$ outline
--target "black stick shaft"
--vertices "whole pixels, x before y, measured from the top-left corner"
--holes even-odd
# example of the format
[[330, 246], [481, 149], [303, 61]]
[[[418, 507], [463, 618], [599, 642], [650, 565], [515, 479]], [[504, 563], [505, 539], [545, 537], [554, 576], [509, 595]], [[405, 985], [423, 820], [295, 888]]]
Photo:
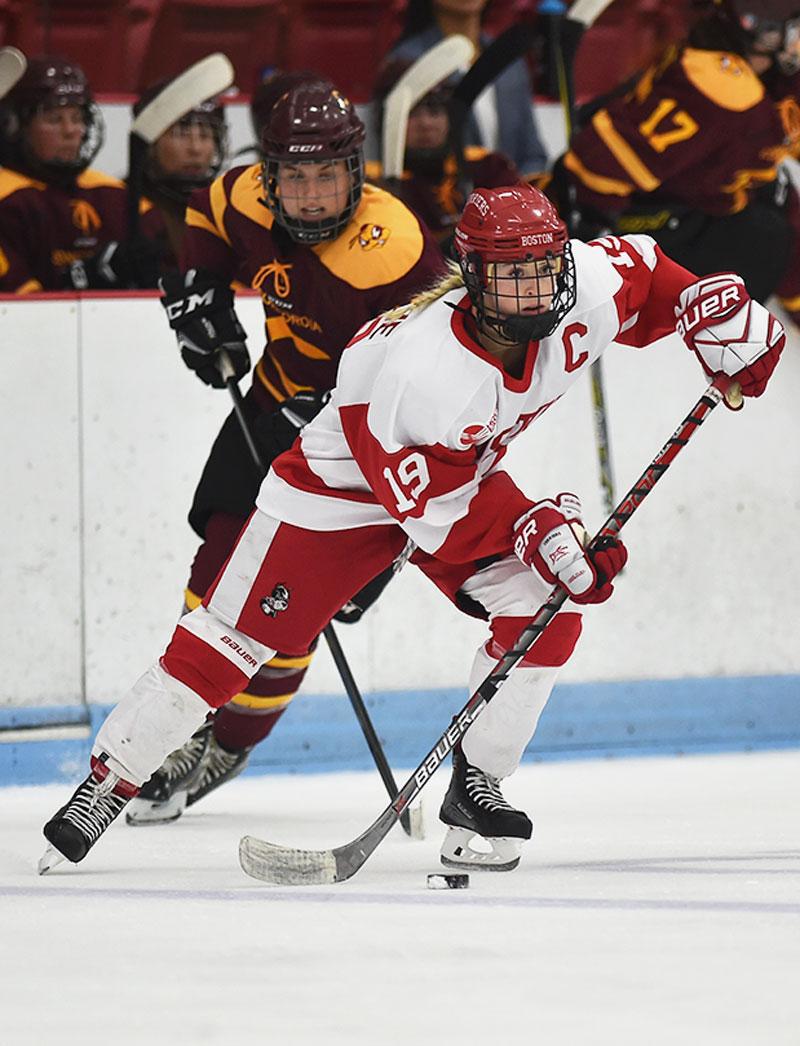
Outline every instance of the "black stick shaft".
[[[323, 634], [339, 673], [342, 683], [365, 738], [366, 742], [385, 787], [392, 801], [398, 797], [399, 790], [345, 655], [332, 624], [329, 623], [323, 630]], [[266, 474], [267, 469], [253, 437], [250, 425], [244, 411], [243, 398], [229, 362], [223, 361], [225, 380], [242, 433], [254, 462], [262, 474]], [[411, 835], [410, 813], [405, 808], [399, 820], [407, 835]]]

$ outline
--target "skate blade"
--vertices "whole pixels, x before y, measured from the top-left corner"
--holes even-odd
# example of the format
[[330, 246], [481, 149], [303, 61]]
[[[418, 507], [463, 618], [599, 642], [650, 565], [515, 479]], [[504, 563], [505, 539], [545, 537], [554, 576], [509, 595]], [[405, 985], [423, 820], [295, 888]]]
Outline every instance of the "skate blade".
[[58, 865], [67, 860], [56, 848], [49, 844], [44, 853], [38, 862], [37, 869], [40, 876], [45, 875]]
[[184, 791], [175, 794], [167, 800], [161, 802], [138, 798], [131, 801], [126, 810], [126, 824], [130, 826], [137, 826], [172, 823], [180, 817], [186, 808], [188, 793]]
[[[523, 839], [511, 837], [484, 837], [469, 829], [457, 827], [449, 827], [440, 851], [440, 861], [444, 866], [461, 870], [482, 869], [489, 871], [510, 871], [516, 868], [520, 861]], [[475, 837], [491, 848], [487, 851], [479, 850], [470, 844]]]

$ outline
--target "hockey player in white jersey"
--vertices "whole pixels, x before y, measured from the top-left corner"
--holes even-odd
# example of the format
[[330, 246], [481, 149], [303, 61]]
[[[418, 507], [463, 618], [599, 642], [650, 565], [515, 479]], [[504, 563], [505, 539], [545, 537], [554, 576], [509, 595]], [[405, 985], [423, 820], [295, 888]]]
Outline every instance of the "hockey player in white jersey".
[[530, 186], [474, 191], [456, 228], [457, 264], [448, 278], [405, 308], [378, 317], [361, 330], [343, 354], [332, 399], [269, 471], [233, 553], [200, 607], [181, 619], [162, 658], [145, 673], [102, 725], [95, 742], [89, 776], [43, 829], [50, 846], [39, 865], [44, 872], [64, 857], [78, 863], [154, 770], [200, 726], [210, 709], [226, 703], [276, 651], [304, 651], [342, 605], [413, 541], [413, 561], [460, 609], [487, 620], [490, 633], [475, 655], [469, 687], [481, 681], [558, 584], [571, 598], [464, 736], [439, 816], [447, 827], [441, 858], [447, 865], [507, 870], [516, 866], [533, 826], [527, 814], [508, 805], [499, 784], [516, 769], [562, 666], [571, 655], [581, 631], [580, 605], [607, 600], [628, 553], [615, 538], [590, 557], [583, 551], [580, 502], [574, 494], [519, 490], [500, 465], [508, 444], [569, 389], [612, 341], [641, 348], [677, 328], [708, 374], [734, 374], [746, 397], [762, 394], [786, 340], [781, 325], [762, 305], [751, 301], [739, 276], [724, 273], [699, 280], [669, 259], [644, 235], [586, 243], [568, 240], [564, 224], [546, 198]]

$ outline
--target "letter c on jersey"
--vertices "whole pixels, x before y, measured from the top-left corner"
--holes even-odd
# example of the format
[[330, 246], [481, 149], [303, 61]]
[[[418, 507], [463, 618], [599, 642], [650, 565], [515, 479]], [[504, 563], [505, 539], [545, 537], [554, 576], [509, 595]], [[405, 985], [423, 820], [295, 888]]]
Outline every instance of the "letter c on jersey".
[[580, 338], [585, 336], [588, 332], [588, 327], [582, 323], [572, 323], [565, 328], [562, 336], [562, 340], [565, 351], [565, 369], [567, 373], [573, 372], [582, 366], [588, 359], [588, 351], [579, 352], [576, 356], [573, 344], [573, 338]]

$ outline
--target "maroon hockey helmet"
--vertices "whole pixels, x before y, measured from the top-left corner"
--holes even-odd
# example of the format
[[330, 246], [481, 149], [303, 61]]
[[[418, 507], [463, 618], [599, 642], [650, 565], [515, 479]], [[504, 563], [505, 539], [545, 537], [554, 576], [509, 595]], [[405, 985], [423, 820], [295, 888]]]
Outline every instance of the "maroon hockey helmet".
[[[87, 168], [101, 147], [104, 136], [104, 127], [101, 114], [94, 101], [88, 81], [82, 68], [76, 63], [58, 56], [41, 56], [30, 59], [24, 74], [3, 102], [2, 151], [2, 162], [13, 167], [19, 166], [47, 180], [73, 177]], [[76, 106], [81, 109], [86, 127], [76, 159], [71, 162], [58, 161], [42, 162], [27, 146], [25, 132], [30, 121], [36, 114], [66, 106]]]
[[[214, 96], [189, 110], [165, 133], [169, 133], [174, 129], [189, 128], [197, 126], [208, 129], [213, 137], [214, 149], [208, 168], [203, 172], [192, 176], [175, 174], [165, 171], [158, 160], [155, 146], [150, 146], [144, 171], [142, 185], [144, 193], [152, 199], [161, 198], [185, 207], [192, 192], [196, 189], [208, 186], [218, 174], [227, 156], [228, 144], [228, 133], [224, 108], [219, 99]], [[145, 90], [134, 105], [132, 111], [134, 119], [173, 82], [173, 78], [165, 78]]]
[[[290, 88], [275, 101], [262, 131], [263, 179], [268, 205], [277, 224], [285, 229], [297, 243], [312, 244], [336, 238], [348, 224], [360, 201], [364, 180], [363, 147], [365, 128], [350, 101], [336, 89], [330, 81], [314, 76]], [[281, 200], [278, 184], [279, 167], [283, 164], [290, 164], [296, 168], [325, 161], [343, 161], [349, 178], [349, 186], [346, 203], [337, 214], [313, 221], [289, 216]]]
[[262, 132], [276, 102], [288, 91], [301, 83], [317, 78], [317, 74], [309, 71], [299, 71], [285, 72], [273, 69], [258, 82], [252, 93], [250, 107], [250, 114], [253, 130], [261, 148]]
[[[505, 188], [476, 190], [470, 195], [455, 229], [454, 246], [478, 323], [492, 328], [511, 341], [543, 338], [553, 332], [576, 302], [575, 268], [565, 223], [547, 197], [531, 185], [521, 184]], [[528, 271], [500, 275], [496, 269], [497, 263], [526, 265]], [[499, 309], [498, 296], [515, 302], [516, 310], [513, 314]], [[498, 304], [487, 302], [487, 291], [492, 283], [497, 292], [490, 295]], [[521, 284], [530, 289], [527, 294], [521, 292]]]

